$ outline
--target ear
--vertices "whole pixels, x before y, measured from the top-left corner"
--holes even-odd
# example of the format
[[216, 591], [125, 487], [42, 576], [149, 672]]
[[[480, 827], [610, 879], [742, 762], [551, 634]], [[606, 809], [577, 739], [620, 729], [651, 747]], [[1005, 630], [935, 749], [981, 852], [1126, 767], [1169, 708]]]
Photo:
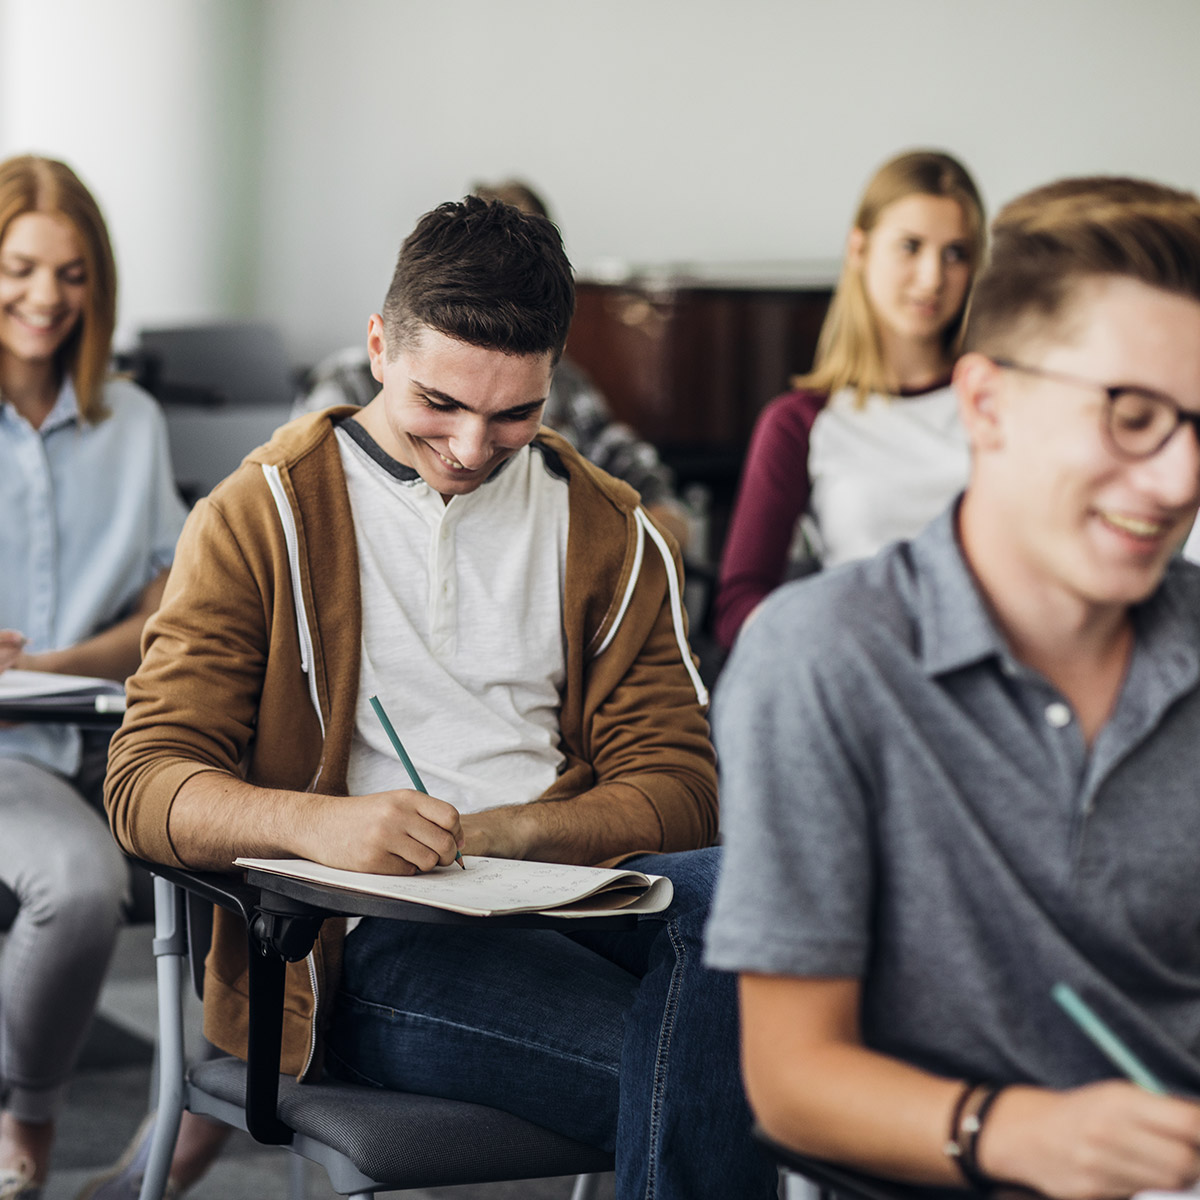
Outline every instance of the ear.
[[368, 326], [367, 348], [372, 375], [377, 382], [383, 384], [383, 365], [387, 355], [387, 344], [382, 315], [373, 313], [369, 319]]
[[953, 384], [958, 394], [960, 419], [967, 434], [969, 443], [975, 452], [999, 449], [1004, 443], [1003, 403], [1000, 389], [1004, 372], [991, 360], [979, 352], [970, 352], [961, 356], [954, 367]]
[[854, 227], [848, 235], [846, 245], [846, 260], [856, 267], [861, 267], [863, 259], [866, 241], [866, 234], [862, 229]]

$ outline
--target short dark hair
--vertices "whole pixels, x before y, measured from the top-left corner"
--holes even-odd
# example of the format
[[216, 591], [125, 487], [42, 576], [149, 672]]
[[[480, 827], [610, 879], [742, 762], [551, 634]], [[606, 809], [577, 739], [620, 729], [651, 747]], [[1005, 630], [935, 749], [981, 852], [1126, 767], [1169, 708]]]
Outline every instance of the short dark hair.
[[551, 353], [556, 363], [564, 347], [574, 307], [573, 273], [556, 226], [543, 217], [523, 213], [511, 205], [470, 196], [459, 202], [447, 202], [423, 216], [402, 246], [382, 311], [390, 356], [417, 336], [424, 325], [466, 343], [517, 355]]
[[965, 348], [992, 355], [1012, 353], [1014, 337], [1051, 334], [1069, 317], [1078, 284], [1093, 277], [1116, 276], [1131, 278], [1156, 288], [1200, 301], [1200, 200], [1194, 194], [1149, 181], [1122, 177], [1089, 177], [1062, 180], [1033, 190], [1013, 200], [998, 213], [993, 224], [989, 259], [976, 284], [969, 306], [964, 340]]

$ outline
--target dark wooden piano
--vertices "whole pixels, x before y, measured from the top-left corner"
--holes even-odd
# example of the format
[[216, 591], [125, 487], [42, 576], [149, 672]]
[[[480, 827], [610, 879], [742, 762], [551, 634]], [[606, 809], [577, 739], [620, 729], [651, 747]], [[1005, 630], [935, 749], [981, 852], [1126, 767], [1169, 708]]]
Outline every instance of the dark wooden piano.
[[775, 262], [771, 263], [638, 267], [603, 278], [583, 272], [577, 283], [577, 308], [568, 343], [568, 354], [592, 376], [618, 417], [656, 445], [682, 485], [702, 483], [712, 491], [713, 545], [718, 548], [745, 450], [757, 414], [769, 399], [786, 389], [790, 377], [809, 368], [838, 269], [837, 262]]

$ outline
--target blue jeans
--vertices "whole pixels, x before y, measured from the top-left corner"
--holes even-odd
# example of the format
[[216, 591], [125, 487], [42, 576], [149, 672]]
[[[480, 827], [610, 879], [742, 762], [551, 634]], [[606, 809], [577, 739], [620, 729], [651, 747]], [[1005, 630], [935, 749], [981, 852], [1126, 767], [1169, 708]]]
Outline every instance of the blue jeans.
[[342, 986], [334, 1013], [326, 1061], [332, 1073], [355, 1082], [488, 1104], [590, 1144], [615, 1151], [618, 1200], [720, 1200], [776, 1197], [777, 1171], [750, 1139], [751, 1120], [740, 1078], [735, 977], [710, 971], [702, 964], [702, 936], [719, 862], [718, 849], [634, 859], [627, 866], [670, 877], [675, 891], [672, 906], [627, 932], [462, 928], [366, 919], [346, 941]]

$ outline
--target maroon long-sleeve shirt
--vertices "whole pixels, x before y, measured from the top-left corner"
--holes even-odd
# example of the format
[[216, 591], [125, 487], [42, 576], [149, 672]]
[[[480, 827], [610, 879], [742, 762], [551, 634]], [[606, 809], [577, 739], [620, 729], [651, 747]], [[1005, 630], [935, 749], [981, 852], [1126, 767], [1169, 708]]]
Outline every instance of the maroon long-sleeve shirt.
[[828, 398], [828, 392], [795, 390], [774, 398], [760, 414], [751, 439], [724, 548], [715, 607], [714, 630], [721, 643], [729, 648], [746, 617], [763, 598], [783, 581], [795, 524], [808, 507], [810, 491], [808, 468], [809, 442], [814, 420]]

